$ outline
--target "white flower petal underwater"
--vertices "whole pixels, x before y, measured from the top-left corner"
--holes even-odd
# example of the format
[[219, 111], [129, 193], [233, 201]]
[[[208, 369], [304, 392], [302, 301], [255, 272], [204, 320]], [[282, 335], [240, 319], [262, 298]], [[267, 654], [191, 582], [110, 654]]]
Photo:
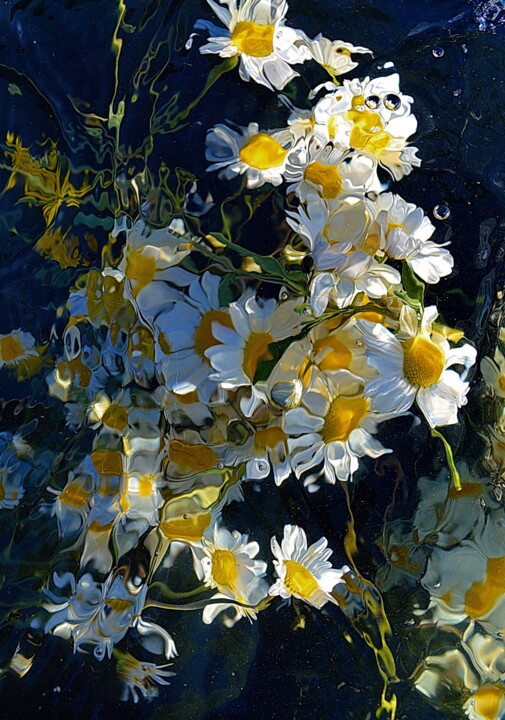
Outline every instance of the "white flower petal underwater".
[[[372, 399], [372, 406], [379, 412], [403, 412], [408, 410], [415, 401], [431, 427], [457, 423], [458, 408], [467, 403], [466, 395], [469, 385], [464, 379], [469, 368], [475, 363], [476, 351], [470, 344], [451, 348], [445, 336], [431, 327], [439, 312], [434, 306], [425, 308], [419, 328], [415, 310], [403, 306], [400, 322], [401, 340], [383, 326], [363, 320], [358, 323], [363, 332], [363, 336], [368, 349], [367, 353], [370, 364], [379, 372], [378, 376], [366, 382], [365, 391]], [[464, 370], [461, 375], [450, 368], [454, 365], [462, 365]]]
[[223, 602], [209, 603], [203, 611], [203, 621], [209, 625], [219, 613], [230, 608], [234, 610], [234, 617], [225, 619], [225, 624], [230, 627], [243, 616], [252, 620], [256, 618], [254, 607], [267, 596], [268, 585], [264, 579], [267, 568], [266, 562], [255, 559], [259, 551], [258, 543], [249, 541], [247, 535], [242, 535], [236, 531], [230, 532], [224, 528], [215, 526], [212, 540], [205, 538], [202, 545], [203, 555], [200, 560], [204, 581], [207, 586], [219, 590], [210, 600]]
[[271, 541], [271, 547], [274, 558], [274, 565], [279, 579], [269, 589], [269, 595], [278, 595], [285, 599], [293, 597], [301, 600], [320, 610], [328, 601], [338, 605], [337, 601], [331, 594], [332, 590], [350, 570], [347, 566], [337, 569], [333, 568], [328, 560], [333, 551], [327, 547], [327, 540], [323, 537], [315, 543], [307, 547], [307, 538], [304, 530], [296, 525], [285, 525], [284, 534], [280, 546], [275, 536]]
[[209, 31], [211, 36], [208, 43], [200, 48], [200, 52], [215, 54], [225, 57], [240, 56], [239, 72], [242, 79], [246, 81], [252, 80], [269, 88], [281, 90], [291, 80], [299, 74], [290, 67], [311, 58], [310, 50], [303, 41], [303, 36], [300, 32], [285, 25], [285, 17], [288, 7], [286, 0], [238, 0], [222, 0], [218, 2], [206, 0], [226, 28], [226, 31], [205, 20], [198, 20], [194, 27]]
[[[287, 411], [285, 418], [284, 430], [288, 436], [288, 447], [292, 457], [293, 471], [298, 478], [322, 464], [322, 472], [327, 482], [332, 483], [350, 480], [358, 468], [360, 458], [366, 455], [375, 458], [391, 451], [383, 447], [372, 435], [376, 433], [378, 424], [394, 415], [394, 413], [379, 413], [372, 408], [371, 398], [363, 393], [363, 386], [359, 380], [341, 385], [329, 376], [321, 377], [316, 387], [310, 387], [302, 396], [302, 406]], [[304, 483], [312, 482], [312, 475]]]
[[247, 128], [241, 128], [241, 133], [225, 125], [219, 124], [209, 131], [206, 141], [206, 157], [212, 164], [208, 167], [208, 171], [219, 170], [219, 178], [232, 179], [239, 175], [246, 174], [248, 188], [257, 188], [268, 182], [275, 186], [280, 185], [283, 181], [289, 155], [294, 149], [296, 143], [294, 135], [288, 130], [260, 131], [258, 123], [250, 123]]

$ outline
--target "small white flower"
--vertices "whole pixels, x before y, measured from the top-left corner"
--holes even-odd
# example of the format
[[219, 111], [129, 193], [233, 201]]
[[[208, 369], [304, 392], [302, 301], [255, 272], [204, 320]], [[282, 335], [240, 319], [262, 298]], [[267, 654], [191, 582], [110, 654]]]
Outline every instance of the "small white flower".
[[208, 167], [208, 171], [219, 170], [219, 178], [232, 179], [239, 175], [246, 174], [248, 188], [257, 188], [268, 182], [275, 186], [280, 185], [283, 181], [289, 153], [293, 148], [295, 141], [294, 137], [290, 130], [260, 131], [257, 123], [250, 123], [247, 128], [243, 128], [238, 132], [223, 124], [218, 124], [208, 132], [206, 142], [206, 157], [212, 164]]
[[[397, 338], [381, 324], [372, 324], [365, 320], [357, 321], [364, 335], [369, 363], [378, 370], [378, 375], [366, 383], [365, 391], [372, 399], [373, 407], [381, 412], [404, 412], [409, 409], [415, 400], [431, 427], [456, 423], [458, 408], [465, 404], [469, 384], [464, 379], [469, 368], [475, 363], [476, 351], [469, 343], [452, 349], [443, 333], [433, 330], [432, 325], [438, 314], [435, 306], [425, 307], [420, 325], [414, 310], [404, 305], [400, 318], [400, 333]], [[462, 375], [451, 369], [452, 365], [461, 365], [465, 368]]]
[[493, 389], [496, 395], [501, 398], [505, 398], [505, 358], [500, 349], [496, 347], [493, 359], [487, 356], [483, 357], [481, 361], [480, 367], [483, 378], [486, 384]]
[[[377, 425], [392, 414], [380, 414], [372, 409], [370, 398], [361, 393], [362, 387], [359, 378], [341, 385], [327, 375], [323, 377], [319, 376], [317, 385], [308, 389], [302, 397], [302, 405], [286, 412], [284, 430], [288, 436], [288, 446], [295, 475], [299, 478], [305, 473], [316, 468], [322, 463], [324, 476], [327, 482], [332, 483], [350, 480], [358, 467], [360, 457], [367, 455], [374, 458], [391, 451], [383, 447], [372, 435], [377, 432]], [[310, 478], [304, 482], [311, 482]]]
[[320, 34], [316, 37], [308, 42], [313, 59], [317, 62], [333, 77], [348, 73], [357, 67], [358, 63], [352, 60], [352, 54], [372, 53], [369, 49], [359, 46], [353, 46], [351, 43], [343, 42], [339, 40], [331, 41]]
[[218, 3], [213, 0], [207, 1], [226, 29], [219, 28], [207, 21], [198, 20], [194, 27], [210, 31], [209, 42], [200, 48], [201, 53], [217, 54], [222, 57], [240, 56], [239, 76], [245, 81], [252, 80], [269, 88], [280, 90], [297, 75], [290, 65], [302, 63], [311, 57], [310, 51], [306, 46], [302, 33], [285, 25], [285, 15], [288, 8], [286, 0], [238, 0], [222, 0]]
[[307, 538], [304, 530], [296, 525], [285, 525], [284, 530], [284, 535], [280, 546], [275, 536], [271, 541], [271, 549], [275, 558], [274, 565], [279, 579], [269, 588], [269, 595], [281, 597], [287, 599], [293, 597], [300, 599], [320, 610], [328, 601], [338, 605], [331, 592], [336, 584], [342, 581], [343, 575], [350, 571], [347, 566], [337, 569], [333, 568], [328, 560], [333, 551], [327, 547], [327, 540], [323, 537], [307, 548]]
[[130, 693], [135, 703], [139, 701], [138, 689], [144, 698], [151, 699], [159, 694], [156, 685], [169, 685], [167, 678], [174, 676], [174, 673], [166, 669], [169, 665], [168, 664], [160, 665], [153, 663], [139, 660], [127, 652], [121, 652], [115, 649], [114, 654], [117, 659], [117, 665], [116, 669], [118, 676], [125, 686], [121, 700], [126, 701], [129, 699]]
[[210, 600], [222, 600], [222, 602], [208, 603], [203, 612], [203, 621], [209, 625], [221, 611], [232, 608], [236, 611], [233, 618], [224, 621], [230, 627], [244, 616], [252, 620], [257, 617], [254, 608], [245, 606], [256, 606], [267, 594], [267, 583], [263, 580], [268, 565], [263, 561], [255, 559], [260, 547], [257, 542], [249, 542], [247, 535], [242, 535], [237, 531], [230, 532], [224, 528], [215, 526], [212, 540], [204, 538], [202, 546], [203, 554], [200, 563], [205, 585], [218, 591]]
[[385, 193], [380, 195], [377, 203], [378, 223], [381, 227], [384, 239], [380, 249], [390, 258], [398, 260], [405, 260], [415, 273], [427, 283], [435, 284], [443, 277], [451, 273], [454, 263], [453, 257], [445, 247], [448, 243], [441, 245], [428, 240], [436, 229], [422, 210], [399, 196], [391, 193]]

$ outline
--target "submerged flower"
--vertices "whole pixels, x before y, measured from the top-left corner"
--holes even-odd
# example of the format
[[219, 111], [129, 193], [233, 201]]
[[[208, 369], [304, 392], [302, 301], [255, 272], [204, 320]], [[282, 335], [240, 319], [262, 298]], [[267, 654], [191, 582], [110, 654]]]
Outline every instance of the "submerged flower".
[[[397, 338], [381, 324], [372, 324], [365, 320], [359, 321], [368, 350], [367, 354], [370, 364], [377, 369], [378, 375], [366, 383], [365, 391], [372, 399], [373, 407], [380, 412], [404, 412], [409, 409], [415, 400], [431, 427], [456, 423], [458, 408], [467, 403], [466, 395], [469, 385], [464, 379], [468, 370], [476, 360], [476, 349], [468, 344], [451, 348], [444, 334], [431, 327], [439, 312], [434, 306], [425, 308], [419, 325], [416, 313], [413, 309], [403, 306], [400, 318], [400, 333]], [[462, 375], [451, 369], [452, 365], [461, 365], [465, 368]]]
[[496, 394], [499, 398], [505, 398], [505, 357], [498, 347], [496, 348], [492, 359], [487, 356], [483, 357], [481, 361], [480, 368], [484, 381], [489, 387], [493, 389]]
[[305, 472], [316, 469], [322, 462], [324, 476], [327, 482], [332, 483], [349, 480], [357, 469], [360, 457], [367, 455], [374, 458], [391, 451], [383, 447], [372, 435], [377, 432], [378, 424], [392, 415], [378, 413], [372, 409], [370, 397], [363, 395], [361, 382], [349, 382], [341, 387], [335, 380], [325, 377], [317, 388], [312, 388], [302, 396], [302, 406], [289, 410], [285, 416], [284, 430], [288, 436], [288, 446], [292, 459], [292, 466], [295, 474], [299, 479]]
[[158, 690], [155, 684], [164, 685], [169, 685], [167, 678], [174, 676], [174, 673], [166, 669], [169, 665], [168, 664], [160, 665], [153, 663], [139, 660], [127, 652], [121, 652], [115, 649], [114, 654], [117, 658], [117, 672], [118, 676], [124, 684], [124, 690], [121, 700], [126, 701], [131, 693], [134, 702], [137, 703], [139, 699], [137, 690], [139, 690], [144, 698], [152, 698], [158, 696]]
[[299, 74], [292, 69], [291, 64], [302, 63], [312, 56], [303, 41], [303, 36], [297, 30], [287, 27], [284, 19], [288, 6], [286, 0], [238, 0], [222, 0], [218, 3], [213, 0], [207, 1], [226, 29], [219, 28], [207, 21], [198, 20], [194, 27], [208, 30], [210, 34], [209, 42], [200, 48], [201, 53], [217, 54], [223, 57], [240, 56], [240, 77], [246, 81], [252, 80], [269, 88], [281, 90], [291, 80]]
[[320, 610], [329, 601], [337, 605], [337, 600], [330, 594], [335, 585], [341, 581], [345, 573], [349, 572], [347, 565], [339, 569], [333, 568], [328, 560], [332, 553], [331, 549], [327, 547], [327, 540], [323, 537], [307, 548], [307, 538], [304, 530], [296, 525], [285, 525], [284, 530], [284, 535], [280, 546], [275, 536], [271, 541], [271, 549], [275, 558], [274, 564], [278, 577], [277, 581], [269, 588], [269, 594], [287, 599], [293, 597], [300, 599]]
[[208, 171], [219, 170], [219, 178], [232, 179], [239, 175], [246, 174], [248, 188], [255, 188], [268, 182], [277, 187], [282, 183], [287, 163], [288, 155], [294, 144], [294, 137], [289, 130], [260, 131], [257, 123], [251, 123], [245, 128], [241, 128], [242, 132], [238, 132], [223, 124], [218, 124], [208, 132], [206, 143], [206, 157], [212, 164], [208, 167]]
[[263, 579], [266, 573], [267, 565], [264, 561], [254, 559], [260, 550], [257, 542], [248, 542], [248, 535], [242, 535], [237, 531], [230, 532], [224, 528], [215, 526], [212, 540], [204, 538], [202, 547], [204, 554], [200, 561], [204, 581], [207, 586], [219, 591], [209, 599], [223, 601], [208, 604], [203, 611], [203, 621], [208, 624], [222, 611], [232, 607], [235, 611], [234, 618], [225, 620], [225, 624], [230, 627], [243, 617], [247, 617], [251, 620], [256, 618], [255, 608], [245, 606], [256, 606], [267, 595], [267, 584]]
[[347, 73], [355, 69], [359, 64], [352, 59], [352, 54], [356, 54], [371, 53], [372, 51], [364, 47], [358, 46], [354, 46], [350, 43], [339, 41], [341, 40], [332, 41], [319, 34], [317, 37], [309, 41], [309, 46], [313, 59], [317, 62], [333, 77]]

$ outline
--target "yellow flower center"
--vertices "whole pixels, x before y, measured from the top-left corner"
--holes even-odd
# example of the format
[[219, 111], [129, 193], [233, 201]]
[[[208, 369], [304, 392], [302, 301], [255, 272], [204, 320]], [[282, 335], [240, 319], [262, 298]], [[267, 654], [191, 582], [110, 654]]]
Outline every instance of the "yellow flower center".
[[7, 335], [0, 338], [0, 356], [4, 363], [12, 362], [22, 356], [26, 352], [20, 340], [14, 335]]
[[251, 21], [241, 21], [236, 24], [231, 36], [231, 43], [241, 52], [247, 55], [258, 57], [265, 57], [271, 54], [274, 49], [273, 43], [274, 31], [275, 29], [273, 25], [256, 23]]
[[316, 361], [318, 366], [323, 372], [349, 368], [352, 360], [352, 354], [348, 347], [340, 342], [335, 336], [330, 335], [315, 341], [313, 348], [315, 357], [324, 350], [327, 351], [320, 361]]
[[407, 340], [402, 343], [404, 352], [403, 371], [405, 377], [412, 385], [425, 388], [433, 385], [438, 382], [442, 374], [444, 368], [445, 360], [443, 352], [431, 339], [421, 336], [417, 336]]
[[385, 131], [384, 124], [380, 115], [370, 111], [356, 109], [365, 105], [363, 96], [356, 96], [352, 102], [353, 108], [347, 113], [347, 117], [353, 124], [350, 136], [350, 145], [355, 149], [359, 149], [367, 151], [375, 155], [380, 156], [384, 150], [389, 146], [391, 139], [391, 135]]
[[186, 513], [181, 517], [177, 517], [171, 518], [160, 523], [159, 528], [164, 535], [170, 540], [184, 540], [196, 542], [201, 541], [204, 533], [211, 521], [211, 517], [210, 513], [194, 513]]
[[342, 186], [342, 179], [338, 171], [337, 166], [333, 165], [325, 165], [318, 162], [313, 162], [306, 167], [304, 175], [306, 180], [322, 187], [321, 195], [326, 199], [334, 199], [340, 194]]
[[322, 431], [323, 442], [327, 443], [338, 441], [346, 442], [352, 431], [359, 427], [362, 420], [369, 410], [369, 402], [367, 398], [363, 397], [338, 397], [333, 400], [327, 413]]
[[91, 457], [92, 463], [97, 473], [105, 475], [122, 475], [122, 455], [117, 451], [104, 449], [106, 450], [96, 450], [91, 453]]
[[233, 328], [231, 319], [228, 313], [223, 310], [210, 310], [202, 315], [200, 322], [195, 330], [194, 343], [195, 352], [201, 357], [205, 359], [205, 351], [211, 347], [221, 344], [221, 342], [214, 337], [212, 330], [212, 324], [215, 322], [228, 328]]
[[154, 278], [156, 270], [156, 262], [155, 258], [143, 254], [137, 251], [134, 251], [129, 254], [125, 277], [133, 282], [132, 292], [135, 297], [145, 286], [151, 283]]
[[505, 695], [505, 691], [503, 687], [494, 685], [484, 685], [478, 689], [473, 698], [474, 702], [474, 708], [476, 716], [483, 718], [485, 720], [496, 720], [499, 716], [501, 702]]
[[212, 561], [212, 576], [217, 585], [225, 586], [229, 588], [233, 587], [236, 581], [238, 573], [237, 566], [234, 554], [227, 550], [217, 550], [213, 552]]
[[467, 591], [465, 597], [465, 613], [469, 616], [476, 619], [480, 618], [488, 614], [495, 606], [505, 593], [505, 556], [494, 558], [489, 558], [487, 562], [486, 574], [483, 580], [474, 582]]
[[126, 409], [116, 404], [111, 404], [105, 412], [102, 418], [103, 424], [120, 432], [124, 431], [128, 424], [128, 413]]
[[266, 133], [258, 133], [253, 135], [239, 152], [239, 156], [242, 161], [248, 165], [259, 170], [265, 170], [282, 165], [287, 155], [288, 151], [282, 147], [282, 145]]
[[181, 471], [187, 473], [202, 472], [211, 468], [217, 463], [217, 456], [213, 449], [205, 445], [194, 445], [178, 440], [171, 440], [169, 448], [169, 459], [178, 466]]
[[296, 561], [290, 560], [285, 560], [286, 573], [284, 583], [290, 592], [303, 599], [309, 601], [312, 596], [319, 591], [319, 585], [313, 574], [305, 567]]
[[256, 431], [254, 440], [255, 448], [258, 450], [274, 449], [278, 444], [286, 442], [287, 437], [283, 430], [280, 427], [274, 426], [269, 428], [258, 430]]
[[244, 351], [243, 370], [249, 380], [253, 381], [259, 362], [263, 360], [272, 360], [273, 356], [268, 349], [268, 345], [274, 340], [269, 333], [251, 333], [245, 344]]
[[83, 507], [88, 499], [89, 496], [76, 481], [71, 481], [59, 495], [59, 501], [72, 507]]

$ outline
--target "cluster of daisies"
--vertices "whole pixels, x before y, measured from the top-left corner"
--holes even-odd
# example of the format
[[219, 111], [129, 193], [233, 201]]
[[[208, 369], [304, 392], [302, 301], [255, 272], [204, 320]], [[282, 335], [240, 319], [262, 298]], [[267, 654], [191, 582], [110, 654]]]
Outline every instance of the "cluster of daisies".
[[[142, 617], [153, 600], [152, 583], [171, 585], [171, 568], [187, 556], [204, 624], [220, 616], [228, 627], [244, 618], [251, 620], [276, 597], [304, 602], [317, 610], [344, 597], [359, 581], [347, 566], [334, 569], [328, 560], [332, 552], [324, 536], [310, 544], [304, 529], [290, 523], [271, 537], [272, 571], [268, 569], [266, 548], [222, 522], [223, 507], [244, 499], [244, 484], [282, 483], [293, 475], [312, 491], [319, 482], [351, 481], [364, 457], [375, 458], [390, 451], [375, 437], [383, 421], [419, 410], [431, 428], [456, 423], [468, 390], [467, 376], [477, 352], [460, 334], [438, 322], [438, 310], [408, 289], [438, 282], [452, 271], [453, 259], [447, 247], [430, 240], [436, 229], [421, 209], [387, 188], [421, 164], [409, 139], [417, 128], [410, 97], [401, 93], [398, 75], [339, 81], [338, 77], [357, 68], [355, 57], [369, 50], [319, 36], [313, 39], [285, 24], [285, 0], [207, 0], [223, 27], [201, 19], [196, 26], [209, 34], [200, 52], [238, 58], [240, 77], [279, 92], [299, 74], [294, 68], [312, 60], [320, 65], [331, 79], [309, 92], [310, 110], [290, 106], [285, 128], [270, 130], [254, 120], [244, 127], [221, 124], [208, 130], [206, 156], [219, 178], [252, 191], [265, 185], [285, 195], [285, 218], [293, 232], [289, 243], [275, 258], [249, 253], [232, 286], [227, 280], [231, 254], [241, 250], [230, 237], [218, 233], [195, 237], [180, 217], [166, 228], [153, 229], [143, 220], [118, 220], [112, 238], [125, 244], [118, 262], [84, 272], [61, 313], [67, 318], [61, 354], [46, 377], [50, 394], [64, 404], [69, 428], [88, 431], [89, 446], [61, 485], [51, 484], [40, 506], [57, 524], [62, 551], [58, 569], [47, 583], [41, 612], [32, 623], [41, 630], [72, 640], [76, 650], [116, 659], [118, 673], [133, 697], [149, 696], [172, 675], [165, 662], [177, 654], [175, 641], [167, 629]], [[0, 337], [0, 359], [7, 365], [34, 348], [33, 340], [18, 332], [10, 341]], [[19, 650], [10, 666], [24, 673], [28, 663]], [[152, 652], [160, 662], [143, 661], [129, 651], [136, 645], [140, 657]], [[262, 292], [262, 283], [281, 285], [276, 296]]]

